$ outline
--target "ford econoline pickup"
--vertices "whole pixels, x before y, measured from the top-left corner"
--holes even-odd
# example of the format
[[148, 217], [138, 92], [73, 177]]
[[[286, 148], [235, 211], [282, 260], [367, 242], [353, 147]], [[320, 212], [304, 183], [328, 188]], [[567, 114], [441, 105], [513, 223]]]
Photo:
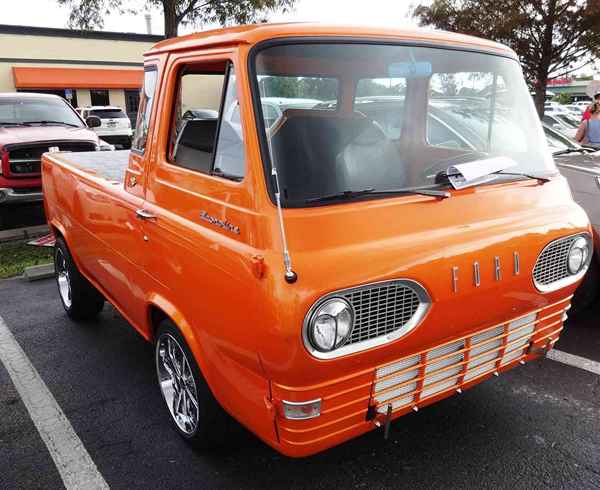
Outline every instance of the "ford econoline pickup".
[[[308, 456], [375, 429], [387, 435], [392, 421], [545, 354], [559, 338], [572, 296], [591, 261], [592, 237], [588, 216], [573, 200], [567, 182], [556, 170], [515, 53], [502, 45], [475, 38], [441, 32], [332, 27], [309, 24], [266, 24], [205, 32], [160, 42], [144, 55], [144, 84], [131, 152], [47, 153], [42, 160], [46, 214], [56, 239], [55, 261], [59, 298], [72, 320], [91, 319], [108, 300], [146, 340], [154, 343], [157, 381], [169, 417], [178, 433], [197, 448], [224, 443], [228, 413], [278, 451], [290, 456]], [[264, 101], [286, 100], [277, 112]]]

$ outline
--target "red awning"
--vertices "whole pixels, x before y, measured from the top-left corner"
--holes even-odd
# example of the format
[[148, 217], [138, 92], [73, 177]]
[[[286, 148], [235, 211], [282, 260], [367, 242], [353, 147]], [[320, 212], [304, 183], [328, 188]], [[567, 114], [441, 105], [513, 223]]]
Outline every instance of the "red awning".
[[137, 89], [141, 88], [143, 81], [143, 69], [112, 69], [78, 68], [36, 67], [13, 67], [13, 71], [15, 83], [15, 88], [42, 89], [87, 88], [112, 88]]

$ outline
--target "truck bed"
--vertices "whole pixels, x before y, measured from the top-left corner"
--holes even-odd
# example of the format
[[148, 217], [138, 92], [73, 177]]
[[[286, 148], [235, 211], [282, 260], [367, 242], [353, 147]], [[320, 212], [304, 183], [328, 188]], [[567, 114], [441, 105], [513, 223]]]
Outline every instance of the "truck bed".
[[110, 181], [123, 182], [125, 173], [128, 163], [130, 150], [121, 150], [117, 151], [104, 151], [82, 152], [58, 152], [50, 154], [52, 158], [56, 158], [69, 165], [84, 170], [92, 170], [98, 176]]

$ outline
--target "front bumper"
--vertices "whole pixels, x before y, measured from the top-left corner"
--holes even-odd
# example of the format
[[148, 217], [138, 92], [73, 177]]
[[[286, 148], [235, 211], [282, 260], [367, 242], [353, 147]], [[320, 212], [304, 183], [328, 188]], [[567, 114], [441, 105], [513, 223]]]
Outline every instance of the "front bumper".
[[[293, 387], [272, 383], [272, 403], [275, 408], [280, 451], [290, 456], [307, 456], [341, 443], [382, 425], [391, 420], [424, 407], [468, 388], [526, 361], [535, 359], [554, 346], [562, 330], [571, 296], [560, 301], [507, 320], [500, 324], [482, 327], [468, 334], [384, 364], [351, 374], [339, 379], [313, 386]], [[281, 409], [281, 400], [300, 402], [321, 398], [321, 416], [306, 420], [291, 420], [284, 418]]]
[[0, 205], [4, 204], [21, 203], [34, 202], [38, 202], [43, 200], [43, 194], [41, 190], [24, 188], [20, 189], [6, 188], [0, 188]]

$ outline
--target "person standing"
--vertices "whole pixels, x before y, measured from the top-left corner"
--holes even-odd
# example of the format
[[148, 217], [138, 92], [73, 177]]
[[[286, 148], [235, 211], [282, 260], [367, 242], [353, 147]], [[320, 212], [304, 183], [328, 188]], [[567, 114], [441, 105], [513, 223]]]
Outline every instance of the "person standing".
[[575, 139], [580, 143], [600, 147], [600, 93], [595, 95], [593, 102], [589, 109], [589, 115], [588, 119], [584, 119], [581, 123], [576, 134]]
[[591, 105], [587, 107], [582, 117], [582, 121], [586, 121], [586, 120], [590, 119], [591, 113], [591, 109], [593, 105], [594, 102], [599, 102], [600, 100], [600, 89], [598, 92], [594, 94], [593, 101]]

